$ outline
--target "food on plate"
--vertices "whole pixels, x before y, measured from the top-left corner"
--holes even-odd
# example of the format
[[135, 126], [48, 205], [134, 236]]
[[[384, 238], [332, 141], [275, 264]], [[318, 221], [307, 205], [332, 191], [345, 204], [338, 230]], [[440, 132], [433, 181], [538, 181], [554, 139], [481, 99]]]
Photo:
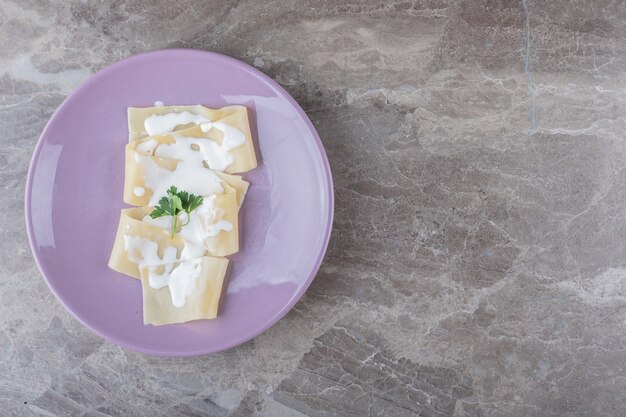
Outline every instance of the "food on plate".
[[155, 156], [176, 159], [188, 155], [192, 150], [204, 156], [205, 165], [212, 169], [228, 173], [243, 173], [255, 168], [257, 164], [246, 107], [235, 105], [213, 110], [202, 106], [166, 106], [128, 109], [129, 131], [129, 143], [140, 141], [136, 149]]
[[156, 226], [163, 230], [170, 230], [171, 237], [176, 234], [188, 244], [203, 247], [211, 256], [228, 256], [239, 251], [238, 232], [238, 208], [235, 190], [228, 185], [224, 185], [224, 193], [212, 194], [205, 198], [197, 196], [198, 200], [197, 205], [191, 206], [189, 211], [185, 211], [185, 197], [180, 204], [181, 210], [176, 213], [170, 207], [176, 207], [175, 197], [187, 195], [186, 191], [177, 193], [176, 187], [171, 187], [166, 198], [164, 196], [149, 216], [144, 217], [143, 222], [147, 224]]
[[116, 236], [108, 265], [111, 269], [135, 278], [140, 278], [139, 268], [144, 265], [160, 265], [183, 259], [193, 259], [203, 256], [206, 252], [205, 248], [196, 246], [184, 240], [176, 233], [172, 238], [169, 231], [144, 221], [153, 210], [146, 207], [135, 207], [121, 210], [120, 218]]
[[145, 266], [140, 269], [143, 298], [143, 306], [144, 324], [158, 325], [184, 322], [201, 319], [212, 319], [217, 316], [220, 297], [228, 263], [227, 258], [218, 258], [205, 256], [191, 260], [187, 260], [159, 266]]
[[210, 109], [203, 106], [157, 106], [128, 109], [129, 142], [125, 149], [125, 175], [123, 201], [138, 207], [122, 209], [109, 264], [112, 269], [142, 281], [144, 324], [162, 325], [216, 317], [228, 260], [223, 257], [239, 252], [239, 229], [238, 214], [250, 184], [237, 174], [256, 168], [257, 164], [246, 108], [242, 106], [230, 106], [219, 109]]
[[125, 177], [123, 201], [129, 204], [139, 206], [154, 206], [165, 195], [168, 188], [173, 186], [191, 193], [204, 196], [224, 192], [224, 187], [229, 186], [235, 189], [237, 201], [239, 206], [243, 203], [249, 184], [238, 175], [231, 175], [212, 170], [199, 165], [193, 165], [185, 161], [170, 159], [159, 158], [152, 156], [140, 154], [132, 149], [127, 145], [126, 151]]

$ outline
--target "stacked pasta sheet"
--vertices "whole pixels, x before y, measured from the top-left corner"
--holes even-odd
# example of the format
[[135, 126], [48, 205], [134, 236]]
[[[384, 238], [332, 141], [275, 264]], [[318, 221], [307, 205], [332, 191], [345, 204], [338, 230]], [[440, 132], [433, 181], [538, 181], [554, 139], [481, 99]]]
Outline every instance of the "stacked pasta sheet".
[[135, 207], [122, 210], [116, 236], [109, 263], [110, 268], [141, 281], [143, 296], [143, 312], [144, 324], [162, 325], [216, 317], [228, 262], [225, 257], [239, 251], [239, 236], [238, 213], [243, 202], [249, 185], [239, 174], [255, 168], [257, 164], [246, 107], [236, 105], [217, 109], [195, 106], [160, 106], [128, 109], [129, 142], [125, 149], [125, 176], [123, 201]]

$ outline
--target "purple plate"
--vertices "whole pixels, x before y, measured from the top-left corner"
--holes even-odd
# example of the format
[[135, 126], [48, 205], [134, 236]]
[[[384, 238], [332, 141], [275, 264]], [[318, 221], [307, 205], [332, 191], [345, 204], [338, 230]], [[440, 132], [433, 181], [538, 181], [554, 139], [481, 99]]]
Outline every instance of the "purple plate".
[[[322, 144], [308, 117], [290, 95], [272, 80], [249, 65], [219, 54], [192, 50], [165, 50], [135, 56], [111, 65], [93, 76], [64, 101], [47, 124], [33, 154], [26, 186], [26, 223], [31, 248], [40, 269], [51, 290], [72, 315], [102, 337], [130, 349], [149, 354], [168, 356], [193, 356], [225, 350], [245, 342], [265, 331], [285, 315], [300, 298], [313, 279], [322, 261], [331, 232], [333, 212], [333, 191], [331, 174]], [[127, 141], [126, 107], [149, 106], [159, 100], [169, 105], [202, 104], [214, 108], [238, 103], [248, 107], [257, 146], [259, 167], [243, 176], [252, 184], [240, 213], [241, 251], [230, 258], [227, 288], [217, 319], [156, 327], [143, 325], [140, 282], [111, 270], [107, 266], [121, 209], [124, 172], [124, 146]]]

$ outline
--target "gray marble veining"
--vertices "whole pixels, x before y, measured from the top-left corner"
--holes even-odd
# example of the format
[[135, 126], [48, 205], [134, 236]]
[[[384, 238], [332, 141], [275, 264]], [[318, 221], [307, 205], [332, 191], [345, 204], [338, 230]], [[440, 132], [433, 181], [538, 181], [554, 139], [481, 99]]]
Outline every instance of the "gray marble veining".
[[[313, 1], [98, 1], [0, 0], [0, 204], [5, 208], [0, 220], [0, 297], [0, 414], [20, 416], [325, 416], [626, 416], [626, 6], [623, 1], [510, 0]], [[133, 54], [170, 46], [222, 52], [252, 64], [285, 86], [304, 108], [318, 130], [331, 161], [336, 187], [335, 227], [326, 260], [307, 294], [283, 320], [258, 338], [230, 351], [200, 358], [174, 359], [147, 357], [104, 342], [71, 318], [46, 287], [30, 254], [22, 219], [25, 178], [31, 153], [47, 118], [76, 85], [101, 67]]]

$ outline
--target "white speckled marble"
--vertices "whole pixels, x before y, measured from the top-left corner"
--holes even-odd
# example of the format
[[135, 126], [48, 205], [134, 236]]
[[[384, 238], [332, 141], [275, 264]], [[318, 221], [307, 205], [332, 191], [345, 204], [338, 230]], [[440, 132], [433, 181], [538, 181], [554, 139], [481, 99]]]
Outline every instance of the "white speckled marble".
[[[0, 203], [2, 207], [0, 253], [0, 411], [6, 416], [353, 416], [626, 416], [626, 41], [626, 8], [623, 1], [457, 1], [437, 0], [261, 2], [243, 1], [98, 1], [0, 0]], [[306, 110], [326, 145], [336, 184], [335, 226], [327, 258], [310, 290], [289, 314], [268, 332], [236, 349], [206, 357], [183, 359], [148, 358], [102, 341], [68, 315], [47, 288], [30, 254], [23, 222], [23, 193], [30, 155], [47, 118], [77, 84], [105, 65], [136, 53], [167, 47], [184, 47], [218, 51], [253, 64], [287, 88]]]

